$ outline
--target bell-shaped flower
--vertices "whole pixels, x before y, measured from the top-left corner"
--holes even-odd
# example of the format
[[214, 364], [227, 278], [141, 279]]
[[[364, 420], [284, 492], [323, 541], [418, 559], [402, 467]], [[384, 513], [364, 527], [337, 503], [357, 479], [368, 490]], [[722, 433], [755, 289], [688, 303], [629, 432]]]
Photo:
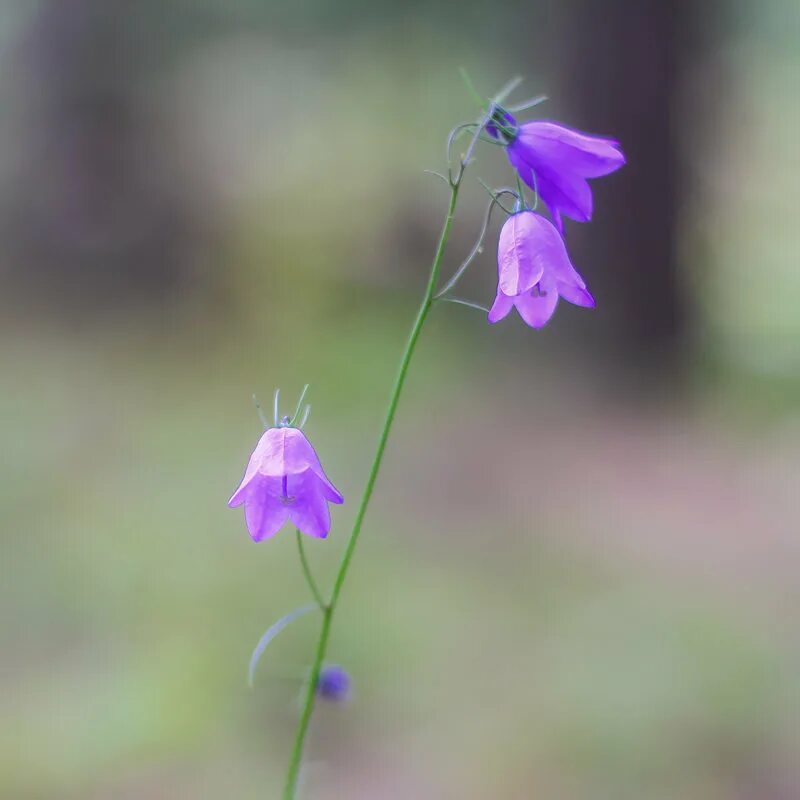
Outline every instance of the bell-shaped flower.
[[512, 166], [526, 184], [535, 190], [548, 207], [559, 231], [563, 230], [562, 215], [580, 222], [587, 222], [592, 218], [593, 204], [592, 193], [587, 179], [600, 177], [612, 173], [625, 164], [625, 157], [618, 142], [612, 139], [588, 135], [550, 121], [530, 121], [518, 125], [512, 116], [503, 110], [498, 110], [496, 122], [487, 125], [487, 131], [496, 138], [503, 137], [507, 143], [507, 155]]
[[302, 533], [324, 539], [330, 531], [331, 523], [328, 502], [343, 504], [343, 497], [326, 476], [315, 451], [302, 431], [287, 424], [282, 426], [269, 428], [264, 432], [251, 456], [242, 482], [227, 504], [232, 508], [244, 504], [246, 524], [252, 539], [258, 541], [271, 537], [289, 520]]
[[560, 297], [578, 306], [594, 307], [595, 302], [585, 283], [570, 261], [563, 239], [552, 223], [542, 216], [530, 210], [523, 210], [509, 216], [500, 233], [498, 248], [498, 285], [496, 298], [488, 314], [488, 321], [493, 324], [506, 317], [514, 306], [528, 326], [542, 328], [552, 316]]

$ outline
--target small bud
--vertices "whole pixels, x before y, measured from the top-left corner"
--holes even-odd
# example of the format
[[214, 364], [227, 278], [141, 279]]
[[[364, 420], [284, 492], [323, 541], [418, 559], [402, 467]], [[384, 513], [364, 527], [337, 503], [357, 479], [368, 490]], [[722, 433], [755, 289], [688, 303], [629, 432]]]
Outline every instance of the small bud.
[[506, 145], [511, 144], [516, 138], [518, 130], [517, 124], [515, 118], [501, 107], [496, 106], [492, 112], [492, 115], [486, 127], [487, 133], [492, 137], [501, 141]]
[[323, 667], [320, 673], [317, 685], [317, 694], [324, 699], [334, 702], [342, 702], [349, 699], [351, 682], [349, 675], [341, 666], [333, 665]]

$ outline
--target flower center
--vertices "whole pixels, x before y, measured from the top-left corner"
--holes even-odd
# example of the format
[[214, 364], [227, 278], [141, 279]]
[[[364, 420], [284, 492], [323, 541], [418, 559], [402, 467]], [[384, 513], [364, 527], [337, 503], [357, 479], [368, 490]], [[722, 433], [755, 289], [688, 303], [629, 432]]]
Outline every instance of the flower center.
[[542, 288], [540, 284], [536, 284], [533, 288], [531, 293], [533, 297], [547, 297], [548, 291]]

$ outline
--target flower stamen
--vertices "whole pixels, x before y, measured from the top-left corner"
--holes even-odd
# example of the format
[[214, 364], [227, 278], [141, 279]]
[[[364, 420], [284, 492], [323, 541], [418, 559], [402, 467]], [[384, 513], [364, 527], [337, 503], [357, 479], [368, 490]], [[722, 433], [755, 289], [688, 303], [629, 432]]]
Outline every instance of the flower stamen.
[[297, 498], [288, 494], [288, 475], [284, 475], [282, 478], [282, 494], [280, 499], [281, 505], [290, 505], [294, 503]]

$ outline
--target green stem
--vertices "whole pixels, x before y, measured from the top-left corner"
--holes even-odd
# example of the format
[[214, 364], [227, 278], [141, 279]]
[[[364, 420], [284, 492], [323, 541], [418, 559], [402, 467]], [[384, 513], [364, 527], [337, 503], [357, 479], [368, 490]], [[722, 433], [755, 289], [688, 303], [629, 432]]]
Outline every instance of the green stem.
[[297, 543], [302, 569], [306, 580], [312, 594], [317, 604], [324, 613], [326, 607], [312, 574], [307, 558], [301, 532], [298, 528], [296, 532]]
[[425, 293], [409, 335], [404, 353], [401, 359], [372, 465], [347, 545], [343, 554], [329, 602], [323, 609], [323, 620], [290, 761], [283, 796], [285, 800], [294, 800], [305, 741], [315, 702], [316, 688], [327, 648], [333, 617], [342, 587], [345, 581], [379, 471], [411, 360], [424, 324], [432, 307], [442, 259], [452, 226], [460, 184], [466, 163], [462, 163], [458, 176], [451, 184], [451, 193], [449, 205], [432, 265]]

